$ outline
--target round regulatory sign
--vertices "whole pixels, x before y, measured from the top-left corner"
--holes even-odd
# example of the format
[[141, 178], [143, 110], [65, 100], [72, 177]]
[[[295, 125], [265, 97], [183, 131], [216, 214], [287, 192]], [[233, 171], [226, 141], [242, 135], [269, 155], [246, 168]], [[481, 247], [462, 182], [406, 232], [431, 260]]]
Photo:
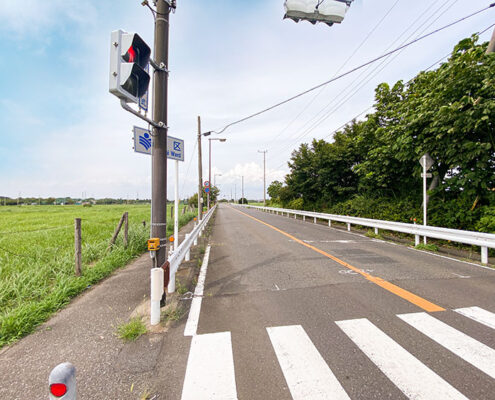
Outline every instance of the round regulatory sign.
[[205, 187], [209, 187], [210, 185], [209, 181], [205, 181], [204, 184]]
[[204, 191], [206, 192], [204, 193], [209, 193], [210, 189], [209, 187], [205, 187]]

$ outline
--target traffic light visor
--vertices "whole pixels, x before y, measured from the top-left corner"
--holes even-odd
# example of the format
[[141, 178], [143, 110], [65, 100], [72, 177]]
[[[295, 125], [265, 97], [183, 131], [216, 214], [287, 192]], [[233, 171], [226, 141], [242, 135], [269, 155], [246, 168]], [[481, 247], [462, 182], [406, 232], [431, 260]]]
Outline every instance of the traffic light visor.
[[139, 35], [134, 33], [135, 34], [126, 34], [122, 35], [122, 58], [125, 62], [138, 64], [141, 68], [145, 69], [148, 64], [150, 60], [151, 50], [149, 47], [142, 39]]
[[149, 74], [137, 64], [122, 64], [121, 69], [121, 86], [125, 91], [138, 98], [142, 97], [148, 89], [150, 78]]

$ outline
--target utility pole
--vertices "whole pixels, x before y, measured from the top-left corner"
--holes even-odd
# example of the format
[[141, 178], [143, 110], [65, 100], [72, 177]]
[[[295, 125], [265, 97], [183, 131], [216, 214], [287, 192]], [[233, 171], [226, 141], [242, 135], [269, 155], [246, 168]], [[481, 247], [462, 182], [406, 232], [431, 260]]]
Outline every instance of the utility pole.
[[244, 176], [241, 177], [242, 189], [242, 195], [241, 200], [242, 198], [242, 204], [244, 204]]
[[263, 153], [263, 180], [264, 184], [263, 189], [263, 206], [266, 207], [266, 154], [268, 150], [266, 150], [262, 151], [258, 150], [259, 153]]
[[201, 136], [201, 121], [200, 116], [197, 117], [198, 121], [198, 175], [199, 179], [198, 194], [198, 225], [202, 218], [202, 179], [203, 181], [202, 172], [202, 159]]
[[487, 54], [495, 52], [495, 28], [492, 35], [492, 36], [487, 49], [486, 51], [486, 55]]
[[154, 267], [162, 267], [166, 260], [167, 253], [166, 244], [167, 176], [167, 104], [168, 82], [168, 58], [169, 36], [169, 26], [170, 4], [165, 0], [157, 0], [156, 4], [157, 8], [157, 15], [155, 21], [155, 30], [154, 61], [164, 69], [154, 69], [153, 80], [153, 120], [163, 122], [162, 126], [157, 127], [153, 129], [152, 159], [152, 191], [151, 226], [151, 237], [160, 238], [160, 247], [156, 254], [155, 263]]

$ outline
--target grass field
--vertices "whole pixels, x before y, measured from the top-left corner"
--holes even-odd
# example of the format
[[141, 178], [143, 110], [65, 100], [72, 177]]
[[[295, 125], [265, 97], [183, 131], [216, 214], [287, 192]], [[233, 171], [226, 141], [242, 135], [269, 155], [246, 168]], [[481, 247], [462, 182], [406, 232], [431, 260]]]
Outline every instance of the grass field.
[[[108, 275], [117, 268], [125, 266], [130, 260], [146, 251], [146, 241], [149, 236], [150, 205], [101, 205], [92, 207], [72, 206], [24, 206], [0, 207], [0, 348], [33, 331], [36, 326], [45, 321], [52, 314], [68, 303], [70, 299]], [[74, 277], [74, 218], [82, 218], [82, 254], [83, 268], [81, 277]], [[129, 215], [129, 242], [127, 248], [123, 247], [122, 231], [112, 251], [107, 253], [106, 248], [122, 214], [127, 211]], [[180, 217], [181, 227], [194, 217], [192, 212]], [[173, 230], [173, 222], [169, 217], [168, 234]], [[145, 228], [141, 221], [147, 221]]]

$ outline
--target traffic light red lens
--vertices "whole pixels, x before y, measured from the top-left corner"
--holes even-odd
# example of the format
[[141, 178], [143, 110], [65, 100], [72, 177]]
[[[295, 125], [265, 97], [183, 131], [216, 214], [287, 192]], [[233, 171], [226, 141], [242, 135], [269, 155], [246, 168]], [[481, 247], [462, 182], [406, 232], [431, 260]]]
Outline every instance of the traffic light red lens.
[[50, 386], [50, 390], [51, 394], [57, 397], [59, 397], [64, 396], [67, 392], [67, 388], [65, 384], [59, 383], [55, 383], [51, 385]]
[[137, 61], [136, 58], [136, 53], [133, 47], [132, 46], [128, 49], [127, 54], [127, 61], [132, 63]]

